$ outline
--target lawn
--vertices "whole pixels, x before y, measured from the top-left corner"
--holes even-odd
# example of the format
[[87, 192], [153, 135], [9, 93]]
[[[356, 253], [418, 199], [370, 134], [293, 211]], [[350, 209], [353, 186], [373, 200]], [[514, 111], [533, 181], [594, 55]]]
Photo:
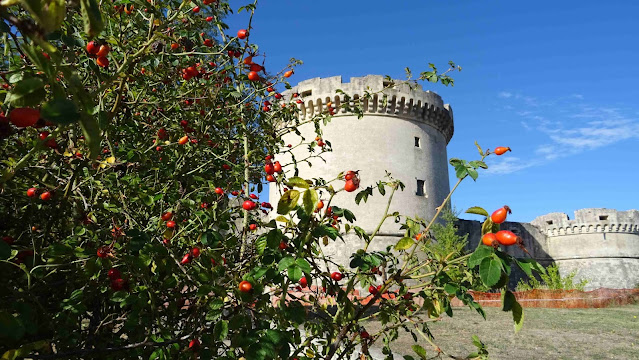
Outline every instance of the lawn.
[[[455, 308], [453, 318], [445, 317], [431, 326], [436, 342], [443, 350], [452, 355], [465, 356], [475, 350], [471, 338], [474, 333], [485, 343], [492, 359], [639, 359], [639, 305], [627, 305], [622, 307], [595, 309], [559, 309], [529, 308], [525, 309], [525, 320], [523, 329], [515, 335], [510, 312], [506, 313], [497, 308], [485, 308], [488, 320], [484, 321], [477, 313], [466, 308]], [[411, 354], [410, 350], [413, 340], [409, 333], [402, 332], [399, 339], [393, 344], [393, 351], [399, 354]], [[365, 326], [370, 333], [374, 333], [379, 327], [379, 323], [369, 322]], [[429, 351], [429, 356], [434, 355], [427, 343], [421, 340], [420, 344]]]

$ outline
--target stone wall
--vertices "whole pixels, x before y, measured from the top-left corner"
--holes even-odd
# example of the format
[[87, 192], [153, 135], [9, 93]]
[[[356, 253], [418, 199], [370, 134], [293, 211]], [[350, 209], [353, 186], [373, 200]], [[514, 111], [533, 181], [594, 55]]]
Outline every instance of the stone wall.
[[[586, 278], [589, 282], [585, 290], [601, 288], [633, 288], [639, 285], [639, 210], [621, 211], [602, 208], [589, 208], [575, 211], [575, 219], [571, 221], [565, 213], [552, 213], [537, 217], [530, 223], [519, 223], [505, 222], [501, 228], [505, 230], [510, 230], [521, 236], [527, 249], [538, 262], [547, 265], [553, 262], [557, 263], [562, 277], [576, 270], [575, 283]], [[481, 237], [481, 225], [480, 221], [460, 220], [459, 225], [460, 233], [469, 233], [469, 249], [475, 249]], [[516, 247], [511, 247], [506, 250], [512, 255], [520, 257], [527, 256]], [[515, 274], [517, 278], [524, 276], [520, 271]], [[515, 286], [518, 280], [512, 280], [511, 286]]]

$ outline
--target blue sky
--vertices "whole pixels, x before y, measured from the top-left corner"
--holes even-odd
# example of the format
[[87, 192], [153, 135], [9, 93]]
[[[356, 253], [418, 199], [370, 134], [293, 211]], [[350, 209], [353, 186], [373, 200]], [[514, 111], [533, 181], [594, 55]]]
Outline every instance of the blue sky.
[[[261, 1], [253, 21], [252, 39], [266, 55], [267, 69], [274, 71], [285, 66], [292, 56], [305, 62], [290, 80], [293, 84], [308, 78], [341, 75], [346, 79], [375, 73], [403, 79], [406, 65], [417, 74], [431, 62], [444, 69], [449, 59], [464, 67], [462, 72], [453, 74], [457, 84], [447, 88], [438, 84], [424, 84], [425, 88], [439, 93], [454, 109], [455, 133], [448, 147], [448, 156], [474, 160], [477, 154], [473, 144], [476, 139], [483, 147], [510, 146], [514, 152], [488, 161], [491, 169], [481, 175], [476, 183], [464, 183], [453, 197], [453, 203], [460, 211], [477, 204], [491, 210], [508, 203], [514, 211], [509, 220], [530, 221], [537, 216], [551, 212], [565, 212], [572, 218], [574, 210], [586, 207], [603, 207], [625, 210], [639, 207], [639, 40], [639, 2], [633, 1], [481, 1], [297, 1]], [[228, 20], [231, 30], [246, 27], [245, 16], [232, 15]], [[462, 214], [462, 218], [479, 218]], [[238, 8], [243, 2], [233, 2]]]

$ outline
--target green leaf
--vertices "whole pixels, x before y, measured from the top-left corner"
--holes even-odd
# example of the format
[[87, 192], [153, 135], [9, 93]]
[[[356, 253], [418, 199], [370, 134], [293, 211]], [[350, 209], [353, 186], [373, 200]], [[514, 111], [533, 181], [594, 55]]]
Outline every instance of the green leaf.
[[515, 259], [515, 261], [519, 267], [520, 268], [525, 272], [527, 276], [531, 278], [533, 277], [532, 272], [532, 266], [530, 263], [521, 261], [519, 259]]
[[517, 303], [516, 297], [514, 295], [510, 290], [507, 290], [502, 292], [502, 306], [503, 306], [502, 310], [504, 311], [508, 311], [512, 310], [515, 303]]
[[321, 225], [313, 230], [313, 231], [312, 235], [318, 238], [323, 236], [327, 236], [334, 240], [339, 236], [340, 237], [338, 230], [330, 226], [325, 225]]
[[85, 137], [85, 141], [89, 148], [89, 157], [94, 161], [101, 152], [101, 142], [100, 129], [97, 120], [93, 116], [83, 115], [80, 120], [80, 126], [82, 130]]
[[516, 333], [521, 330], [524, 320], [524, 313], [523, 309], [519, 303], [515, 302], [512, 307], [512, 311], [514, 323], [515, 331]]
[[4, 260], [9, 259], [9, 258], [11, 255], [11, 249], [9, 245], [5, 242], [4, 241], [0, 241], [0, 260]]
[[488, 167], [486, 163], [482, 161], [477, 160], [475, 161], [470, 161], [469, 164], [475, 168], [480, 168], [487, 169]]
[[46, 95], [46, 92], [44, 88], [44, 82], [39, 78], [27, 78], [18, 82], [10, 93], [8, 93], [5, 99], [5, 103], [10, 103], [14, 106], [18, 107], [25, 106], [34, 106], [40, 104]]
[[478, 143], [479, 142], [475, 141], [475, 144], [477, 148], [480, 155], [480, 156], [484, 156], [484, 153], [482, 149]]
[[281, 259], [278, 265], [278, 267], [279, 271], [282, 271], [286, 269], [295, 263], [295, 259], [291, 256], [284, 257], [286, 258]]
[[478, 177], [478, 173], [475, 169], [471, 168], [467, 168], [467, 172], [470, 177], [475, 181]]
[[297, 265], [293, 265], [289, 267], [288, 268], [288, 275], [289, 279], [293, 282], [296, 282], [300, 280], [303, 275], [302, 269], [298, 266]]
[[494, 250], [493, 248], [488, 246], [480, 245], [473, 253], [470, 257], [468, 261], [468, 267], [472, 269], [473, 268], [479, 265], [483, 260], [485, 258], [494, 254]]
[[306, 260], [302, 258], [298, 258], [295, 262], [298, 267], [300, 267], [303, 272], [309, 274], [311, 271], [311, 267], [307, 260]]
[[65, 0], [22, 0], [21, 3], [27, 9], [31, 15], [42, 28], [48, 32], [58, 29], [62, 23], [66, 14]]
[[482, 260], [480, 264], [479, 271], [480, 277], [482, 281], [486, 286], [491, 287], [496, 284], [499, 280], [501, 276], [501, 265], [500, 261], [491, 257], [487, 257]]
[[546, 269], [533, 259], [529, 258], [523, 258], [519, 259], [515, 259], [519, 262], [525, 264], [529, 264], [532, 270], [533, 270], [539, 273], [546, 274]]
[[273, 229], [266, 235], [267, 243], [268, 247], [272, 249], [277, 249], [283, 237], [281, 230], [277, 229]]
[[222, 341], [223, 340], [227, 337], [229, 328], [228, 324], [229, 324], [228, 320], [221, 320], [216, 323], [213, 330], [213, 334], [214, 338], [218, 341]]
[[466, 213], [473, 214], [482, 215], [488, 217], [489, 217], [489, 213], [484, 209], [480, 207], [476, 206], [475, 206], [473, 207], [472, 207], [467, 210], [466, 209]]
[[49, 101], [44, 104], [41, 109], [41, 117], [51, 122], [59, 124], [69, 124], [77, 122], [80, 118], [80, 114], [75, 103], [70, 100], [62, 98], [56, 98]]
[[493, 232], [493, 223], [491, 218], [489, 217], [488, 216], [484, 222], [483, 221], [482, 228], [482, 236], [486, 234], [487, 233]]
[[421, 359], [426, 360], [427, 358], [426, 350], [422, 347], [419, 345], [416, 344], [411, 346], [413, 350]]
[[101, 13], [97, 0], [80, 0], [81, 6], [81, 10], [83, 18], [85, 31], [91, 37], [98, 35], [104, 27], [103, 19]]
[[457, 293], [458, 290], [459, 292], [459, 286], [454, 284], [448, 283], [444, 286], [444, 291], [449, 294], [452, 295]]
[[386, 193], [384, 184], [382, 182], [378, 182], [377, 184], [378, 190], [383, 197], [385, 194]]
[[465, 166], [461, 165], [455, 166], [456, 176], [458, 179], [462, 179], [466, 177], [468, 174], [468, 170]]
[[315, 189], [309, 188], [304, 192], [303, 197], [303, 203], [305, 212], [309, 215], [311, 215], [314, 211], [316, 207], [319, 200], [318, 194], [317, 193]]
[[397, 250], [404, 250], [408, 249], [414, 245], [415, 243], [413, 239], [409, 237], [404, 237], [398, 241], [394, 248]]
[[295, 187], [307, 189], [309, 188], [309, 185], [307, 181], [299, 177], [292, 177], [285, 182], [287, 186], [291, 187]]
[[259, 237], [256, 241], [256, 250], [257, 250], [259, 255], [263, 255], [264, 251], [265, 250], [267, 246], [267, 242], [266, 238], [262, 237]]
[[278, 203], [277, 209], [277, 213], [282, 215], [290, 213], [296, 206], [300, 196], [300, 192], [296, 190], [289, 190], [283, 194]]

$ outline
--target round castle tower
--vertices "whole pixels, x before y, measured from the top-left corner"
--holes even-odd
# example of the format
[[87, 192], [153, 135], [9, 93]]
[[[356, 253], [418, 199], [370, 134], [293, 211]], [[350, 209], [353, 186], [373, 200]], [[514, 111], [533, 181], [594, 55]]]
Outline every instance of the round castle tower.
[[565, 213], [552, 213], [537, 217], [532, 222], [546, 238], [539, 241], [543, 246], [544, 251], [552, 261], [557, 263], [562, 277], [573, 271], [578, 272], [574, 280], [586, 279], [590, 281], [585, 289], [596, 289], [601, 287], [614, 288], [633, 288], [639, 285], [639, 210], [620, 211], [602, 208], [588, 208], [575, 211], [575, 219], [571, 221]]
[[[312, 159], [312, 166], [298, 162], [299, 175], [307, 179], [320, 177], [330, 180], [346, 170], [358, 170], [361, 178], [360, 190], [351, 193], [341, 192], [334, 197], [332, 204], [352, 210], [357, 219], [356, 224], [368, 232], [374, 231], [384, 213], [389, 195], [382, 196], [375, 190], [374, 195], [358, 206], [353, 202], [358, 191], [385, 179], [386, 171], [406, 185], [405, 191], [396, 191], [388, 213], [398, 212], [403, 215], [430, 219], [449, 191], [447, 145], [453, 134], [453, 113], [449, 105], [444, 103], [439, 95], [429, 91], [423, 91], [419, 85], [413, 85], [413, 90], [406, 84], [401, 84], [374, 95], [372, 101], [364, 99], [364, 117], [358, 120], [357, 115], [339, 108], [345, 101], [345, 94], [336, 94], [338, 89], [350, 96], [351, 101], [362, 98], [366, 91], [374, 94], [390, 84], [380, 75], [369, 75], [364, 77], [351, 78], [349, 83], [343, 83], [341, 76], [309, 79], [301, 82], [283, 94], [290, 99], [293, 93], [298, 93], [303, 103], [298, 104], [301, 122], [327, 110], [327, 103], [332, 101], [335, 114], [327, 126], [321, 126], [323, 139], [330, 142], [333, 150], [322, 155], [326, 162], [318, 158]], [[371, 249], [383, 249], [386, 245], [397, 242], [397, 236], [401, 236], [400, 226], [389, 217], [379, 233], [384, 238], [371, 245]], [[354, 245], [338, 243], [334, 246], [346, 246], [342, 249], [335, 249], [336, 260], [346, 265]], [[299, 130], [307, 143], [315, 138], [313, 122], [301, 125]], [[298, 161], [311, 155], [305, 145], [293, 149], [293, 154]], [[280, 198], [276, 187], [270, 187], [270, 201], [275, 205]], [[283, 140], [295, 146], [299, 143], [299, 136], [293, 134]], [[279, 162], [288, 163], [292, 160], [289, 155], [278, 155]], [[292, 168], [286, 167], [287, 176], [293, 176]], [[343, 185], [342, 181], [334, 183], [336, 188]], [[323, 194], [322, 198], [326, 200], [329, 195]]]

